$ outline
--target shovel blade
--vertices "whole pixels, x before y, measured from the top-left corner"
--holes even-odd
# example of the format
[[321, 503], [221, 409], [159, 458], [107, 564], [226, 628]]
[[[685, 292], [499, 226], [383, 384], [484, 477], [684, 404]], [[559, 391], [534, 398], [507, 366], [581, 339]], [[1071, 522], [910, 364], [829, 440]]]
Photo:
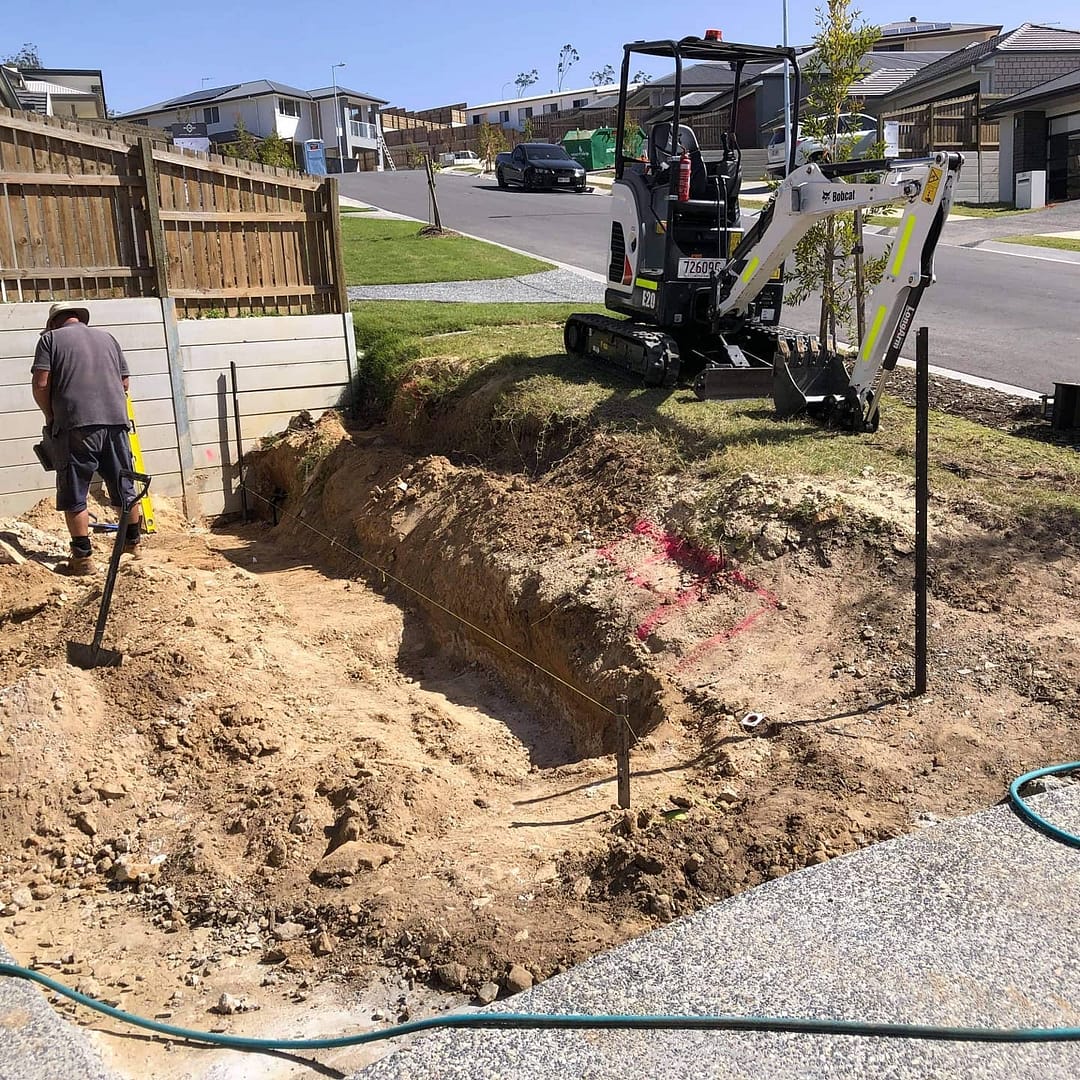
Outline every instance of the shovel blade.
[[68, 641], [67, 646], [67, 661], [70, 665], [85, 669], [90, 669], [98, 667], [121, 667], [124, 653], [87, 644]]

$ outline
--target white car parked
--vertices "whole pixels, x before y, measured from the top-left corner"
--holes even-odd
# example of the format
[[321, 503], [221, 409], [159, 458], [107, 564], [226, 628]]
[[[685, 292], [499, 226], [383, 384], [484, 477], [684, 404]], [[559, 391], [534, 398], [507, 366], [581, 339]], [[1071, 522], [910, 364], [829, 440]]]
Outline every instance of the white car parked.
[[[841, 139], [853, 141], [850, 158], [864, 157], [878, 139], [876, 118], [863, 114], [841, 114], [839, 132]], [[767, 170], [770, 177], [782, 178], [786, 174], [788, 153], [784, 127], [775, 130], [767, 149]], [[795, 167], [820, 159], [826, 152], [826, 143], [819, 139], [807, 137], [800, 125], [800, 135], [796, 143]]]
[[470, 150], [447, 152], [440, 155], [440, 164], [444, 167], [471, 165], [478, 167], [482, 164], [478, 155], [474, 152]]

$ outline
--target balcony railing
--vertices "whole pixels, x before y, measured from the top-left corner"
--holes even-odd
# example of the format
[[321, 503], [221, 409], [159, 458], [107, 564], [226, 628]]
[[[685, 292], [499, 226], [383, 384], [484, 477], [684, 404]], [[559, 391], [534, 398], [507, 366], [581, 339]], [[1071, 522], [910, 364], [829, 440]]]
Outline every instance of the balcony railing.
[[349, 134], [351, 138], [372, 140], [373, 141], [377, 140], [377, 129], [375, 124], [353, 120], [349, 120]]

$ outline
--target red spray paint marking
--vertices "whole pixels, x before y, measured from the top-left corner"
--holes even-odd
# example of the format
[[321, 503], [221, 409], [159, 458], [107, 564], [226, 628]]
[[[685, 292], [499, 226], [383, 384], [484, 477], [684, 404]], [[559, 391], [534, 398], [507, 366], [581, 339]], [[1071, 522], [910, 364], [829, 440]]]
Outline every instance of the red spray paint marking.
[[[705, 652], [745, 631], [764, 614], [776, 607], [777, 598], [738, 569], [728, 568], [725, 556], [707, 550], [664, 530], [654, 522], [643, 519], [636, 522], [629, 534], [600, 549], [598, 554], [621, 569], [629, 582], [656, 594], [658, 588], [643, 575], [642, 570], [665, 560], [699, 575], [688, 587], [675, 594], [666, 594], [664, 602], [651, 611], [635, 629], [636, 637], [645, 641], [657, 627], [694, 600], [704, 598], [708, 587], [721, 578], [757, 596], [764, 601], [763, 606], [751, 613], [734, 626], [711, 637], [694, 648], [679, 665], [679, 669], [692, 665]], [[627, 565], [616, 558], [615, 549], [635, 536], [651, 541], [658, 552], [633, 565]]]

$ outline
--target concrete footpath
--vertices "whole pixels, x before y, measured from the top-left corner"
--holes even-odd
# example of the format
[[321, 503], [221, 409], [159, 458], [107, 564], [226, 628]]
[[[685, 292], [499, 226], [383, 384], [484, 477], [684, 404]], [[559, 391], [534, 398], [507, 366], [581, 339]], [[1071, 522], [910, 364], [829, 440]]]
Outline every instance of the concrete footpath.
[[[0, 978], [0, 1080], [107, 1080], [114, 1075], [105, 1069], [99, 1056], [82, 1030], [61, 1017], [49, 1003], [40, 988], [23, 980]], [[13, 963], [13, 958], [0, 944], [0, 960]]]
[[[742, 1014], [973, 1026], [1080, 1026], [1080, 943], [1075, 924], [1080, 905], [1080, 852], [1046, 838], [1001, 807], [950, 822], [778, 879], [615, 949], [494, 1008], [525, 1012]], [[825, 1080], [918, 1080], [949, 1078], [1071, 1080], [1080, 1074], [1080, 1044], [984, 1044], [801, 1035], [645, 1031], [631, 1032], [448, 1031], [431, 1034], [359, 1073], [359, 1080], [404, 1080], [426, 1075], [446, 1080], [548, 1080], [565, 1077], [689, 1080], [751, 1078]], [[1031, 800], [1039, 812], [1067, 829], [1080, 832], [1080, 785], [1074, 784]]]

